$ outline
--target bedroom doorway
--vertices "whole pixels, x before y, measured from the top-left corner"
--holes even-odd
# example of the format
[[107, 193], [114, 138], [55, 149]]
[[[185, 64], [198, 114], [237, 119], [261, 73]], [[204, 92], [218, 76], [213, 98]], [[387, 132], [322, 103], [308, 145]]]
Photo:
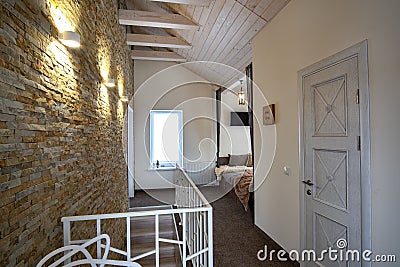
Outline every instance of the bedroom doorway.
[[[217, 145], [216, 150], [216, 156], [217, 162], [215, 170], [216, 178], [222, 194], [233, 193], [242, 203], [246, 210], [250, 210], [252, 214], [254, 223], [254, 193], [253, 176], [254, 148], [253, 125], [253, 95], [252, 64], [250, 63], [246, 68], [240, 79], [228, 88], [220, 87], [215, 93], [217, 129], [216, 136]], [[244, 93], [244, 102], [240, 100], [239, 92]]]
[[[352, 249], [360, 251], [371, 248], [371, 208], [369, 170], [369, 105], [367, 53], [367, 40], [337, 54], [301, 70], [298, 77], [299, 81], [300, 129], [300, 156], [301, 232], [301, 250], [314, 250], [317, 255], [321, 255], [322, 251], [331, 249], [340, 250]], [[347, 262], [332, 261], [327, 257], [320, 261], [312, 261], [304, 262], [304, 266], [347, 266]], [[361, 262], [353, 261], [350, 266], [361, 266]]]

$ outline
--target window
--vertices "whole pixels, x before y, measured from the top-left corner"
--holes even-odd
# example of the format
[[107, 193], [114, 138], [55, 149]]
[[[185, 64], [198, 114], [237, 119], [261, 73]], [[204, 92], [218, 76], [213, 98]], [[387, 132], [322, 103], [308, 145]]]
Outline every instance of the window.
[[182, 166], [182, 152], [183, 148], [182, 141], [182, 110], [152, 110], [150, 113], [150, 153], [151, 169], [174, 169], [177, 165]]

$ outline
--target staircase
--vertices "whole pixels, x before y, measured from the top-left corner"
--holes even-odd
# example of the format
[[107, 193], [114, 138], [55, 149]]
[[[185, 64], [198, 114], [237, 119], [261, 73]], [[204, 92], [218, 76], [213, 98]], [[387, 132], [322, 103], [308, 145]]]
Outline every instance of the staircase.
[[[128, 263], [137, 262], [143, 266], [157, 266], [157, 261], [162, 267], [180, 266], [185, 267], [198, 266], [213, 267], [213, 234], [212, 207], [194, 183], [182, 168], [176, 168], [175, 173], [174, 207], [170, 206], [136, 207], [125, 213], [94, 214], [65, 217], [61, 218], [63, 225], [64, 247], [85, 244], [86, 240], [78, 240], [72, 239], [72, 232], [71, 223], [94, 222], [96, 226], [96, 238], [101, 237], [104, 230], [104, 220], [125, 220], [126, 230], [126, 235], [122, 236], [126, 241], [126, 250], [119, 249], [109, 242], [105, 244], [96, 241], [96, 262], [126, 267]], [[101, 253], [103, 248], [120, 255], [125, 260], [102, 259]], [[176, 235], [175, 217], [180, 219], [182, 225], [178, 227], [179, 233], [179, 239]], [[158, 226], [156, 230], [155, 220], [158, 220]], [[67, 262], [72, 258], [67, 255]], [[114, 240], [118, 237], [109, 237]]]
[[[154, 216], [146, 216], [144, 217], [137, 217], [131, 218], [131, 242], [132, 246], [131, 249], [132, 257], [151, 251], [155, 249], [155, 223]], [[179, 249], [178, 245], [160, 242], [160, 267], [171, 267], [182, 266]], [[172, 213], [159, 216], [159, 226], [160, 238], [174, 239], [177, 240], [174, 222]], [[136, 261], [144, 267], [156, 266], [155, 261], [155, 254], [143, 258]], [[171, 209], [171, 206], [160, 206], [137, 208], [130, 209], [130, 211], [143, 211], [156, 210]]]

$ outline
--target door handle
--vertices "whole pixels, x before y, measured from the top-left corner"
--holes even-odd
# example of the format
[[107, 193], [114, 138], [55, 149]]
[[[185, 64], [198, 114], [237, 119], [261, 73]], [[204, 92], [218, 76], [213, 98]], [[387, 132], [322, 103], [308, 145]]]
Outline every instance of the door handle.
[[307, 181], [303, 181], [301, 182], [309, 186], [313, 186], [314, 185], [309, 178]]

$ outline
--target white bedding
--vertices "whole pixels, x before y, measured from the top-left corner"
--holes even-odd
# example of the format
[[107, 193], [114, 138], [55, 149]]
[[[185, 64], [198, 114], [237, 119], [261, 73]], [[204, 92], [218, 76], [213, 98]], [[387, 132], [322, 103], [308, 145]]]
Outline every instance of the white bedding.
[[216, 167], [215, 169], [215, 173], [218, 181], [221, 181], [222, 177], [222, 176], [224, 173], [235, 172], [243, 172], [246, 170], [252, 170], [253, 168], [254, 167], [241, 166], [237, 166], [221, 165], [220, 167]]

